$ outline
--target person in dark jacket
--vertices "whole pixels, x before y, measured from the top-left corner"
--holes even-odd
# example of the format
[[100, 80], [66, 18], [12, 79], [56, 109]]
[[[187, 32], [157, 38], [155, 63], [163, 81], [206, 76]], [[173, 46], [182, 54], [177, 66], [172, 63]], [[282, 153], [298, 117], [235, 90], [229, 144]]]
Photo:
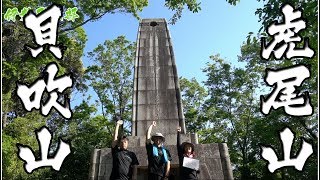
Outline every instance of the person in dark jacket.
[[185, 142], [181, 144], [181, 134], [180, 136], [181, 131], [181, 127], [178, 127], [177, 130], [177, 148], [179, 160], [179, 166], [180, 176], [179, 174], [180, 180], [197, 180], [199, 171], [185, 167], [183, 167], [183, 163], [184, 157], [193, 158], [195, 158], [194, 146], [192, 143], [186, 142]]
[[122, 136], [118, 141], [118, 134], [119, 126], [124, 123], [123, 122], [122, 120], [118, 120], [116, 126], [114, 135], [114, 139], [112, 143], [112, 149], [113, 165], [110, 180], [137, 180], [137, 165], [139, 165], [139, 163], [135, 153], [128, 150], [127, 151], [128, 145], [128, 139], [126, 136]]
[[[151, 132], [153, 127], [156, 126], [156, 122], [154, 120], [153, 122], [148, 129], [146, 137], [146, 147], [148, 159], [148, 180], [165, 180], [169, 178], [170, 166], [171, 156], [169, 151], [162, 145], [165, 140], [164, 136], [160, 133], [156, 133], [152, 136], [151, 137]], [[150, 143], [152, 139], [153, 143]]]

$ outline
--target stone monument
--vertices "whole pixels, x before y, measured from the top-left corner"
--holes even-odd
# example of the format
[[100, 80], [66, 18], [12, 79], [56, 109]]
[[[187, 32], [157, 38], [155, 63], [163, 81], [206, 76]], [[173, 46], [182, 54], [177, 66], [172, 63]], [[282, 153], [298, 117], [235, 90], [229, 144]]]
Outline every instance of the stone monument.
[[[142, 19], [140, 22], [137, 40], [137, 47], [135, 63], [133, 101], [132, 124], [132, 136], [129, 137], [129, 150], [135, 152], [140, 164], [138, 168], [138, 179], [147, 180], [147, 166], [148, 166], [145, 142], [146, 131], [153, 121], [157, 121], [157, 126], [153, 128], [153, 133], [160, 132], [166, 137], [165, 145], [169, 150], [172, 156], [171, 167], [171, 172], [178, 180], [178, 167], [179, 165], [176, 146], [177, 126], [182, 126], [182, 142], [186, 141], [194, 143], [197, 154], [196, 158], [200, 160], [200, 170], [199, 179], [208, 180], [226, 180], [233, 179], [233, 176], [227, 147], [226, 143], [198, 144], [197, 134], [187, 134], [181, 100], [179, 82], [170, 35], [165, 19]], [[89, 180], [102, 180], [109, 179], [112, 168], [112, 157], [110, 147], [103, 149], [95, 149], [92, 154], [91, 165], [89, 175]]]

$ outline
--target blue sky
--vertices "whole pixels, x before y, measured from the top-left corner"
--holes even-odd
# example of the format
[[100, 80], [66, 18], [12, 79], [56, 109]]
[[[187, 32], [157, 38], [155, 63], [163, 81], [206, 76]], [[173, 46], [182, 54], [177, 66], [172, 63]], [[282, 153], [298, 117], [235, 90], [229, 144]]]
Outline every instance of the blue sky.
[[[258, 17], [254, 14], [257, 8], [262, 7], [262, 3], [255, 1], [242, 1], [235, 6], [230, 5], [224, 0], [207, 0], [201, 2], [201, 11], [198, 13], [193, 13], [185, 9], [181, 19], [174, 25], [169, 25], [178, 72], [178, 75], [190, 79], [194, 77], [200, 82], [206, 80], [206, 76], [201, 70], [209, 60], [209, 56], [219, 53], [221, 57], [226, 59], [236, 66], [240, 66], [237, 63], [237, 57], [240, 53], [240, 46], [245, 40], [249, 32], [257, 32], [260, 27], [260, 23], [258, 21]], [[132, 41], [136, 41], [139, 22], [136, 18], [129, 14], [120, 13], [106, 15], [98, 21], [88, 23], [83, 27], [86, 31], [88, 40], [85, 49], [85, 55], [94, 49], [98, 44], [102, 44], [106, 39], [111, 40], [121, 35], [125, 35], [128, 40]], [[138, 15], [142, 18], [166, 18], [167, 22], [173, 14], [173, 12], [164, 7], [164, 1], [160, 0], [150, 0], [149, 5]], [[82, 58], [85, 66], [89, 66], [91, 62], [85, 56]]]
[[[254, 15], [255, 10], [262, 5], [256, 1], [241, 1], [236, 7], [229, 4], [224, 0], [208, 0], [200, 2], [202, 10], [198, 13], [193, 13], [185, 10], [181, 19], [174, 25], [169, 25], [177, 67], [179, 75], [188, 78], [195, 77], [200, 81], [205, 80], [205, 76], [200, 69], [205, 67], [205, 63], [208, 62], [208, 56], [219, 53], [224, 58], [233, 63], [236, 63], [237, 57], [240, 53], [240, 46], [245, 39], [249, 32], [257, 32], [260, 26], [258, 21], [258, 17]], [[136, 41], [139, 21], [130, 14], [123, 14], [117, 13], [115, 14], [108, 14], [98, 21], [89, 23], [84, 26], [88, 36], [88, 40], [85, 49], [85, 53], [93, 50], [98, 44], [102, 43], [107, 39], [111, 40], [120, 35], [125, 35], [129, 41]], [[169, 20], [173, 13], [164, 6], [164, 1], [155, 0], [151, 0], [148, 6], [139, 14], [141, 18], [165, 18]], [[86, 67], [89, 63], [88, 60], [85, 56], [83, 60]]]

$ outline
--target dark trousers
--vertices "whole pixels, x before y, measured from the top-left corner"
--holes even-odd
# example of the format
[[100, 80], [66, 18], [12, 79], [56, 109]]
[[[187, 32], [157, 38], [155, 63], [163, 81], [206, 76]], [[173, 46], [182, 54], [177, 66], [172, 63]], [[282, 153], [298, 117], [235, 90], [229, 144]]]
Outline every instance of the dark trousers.
[[156, 174], [149, 173], [148, 176], [148, 180], [163, 180], [163, 177]]

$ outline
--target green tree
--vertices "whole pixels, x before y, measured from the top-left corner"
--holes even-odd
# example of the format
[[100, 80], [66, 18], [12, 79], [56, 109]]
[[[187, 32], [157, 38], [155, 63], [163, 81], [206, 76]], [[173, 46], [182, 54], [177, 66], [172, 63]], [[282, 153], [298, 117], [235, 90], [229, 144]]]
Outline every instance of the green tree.
[[[303, 82], [302, 87], [298, 88], [300, 92], [309, 92], [311, 99], [311, 103], [315, 112], [312, 116], [296, 118], [287, 115], [283, 113], [283, 110], [275, 110], [268, 115], [262, 118], [261, 122], [255, 124], [257, 141], [255, 142], [262, 142], [268, 144], [277, 144], [276, 148], [278, 152], [282, 151], [280, 144], [278, 139], [271, 136], [273, 134], [277, 134], [280, 129], [288, 126], [295, 132], [297, 137], [303, 137], [313, 144], [314, 153], [307, 161], [303, 173], [298, 173], [292, 168], [285, 168], [276, 172], [276, 177], [283, 179], [317, 179], [317, 170], [318, 164], [316, 163], [318, 148], [317, 149], [318, 139], [318, 92], [317, 94], [318, 85], [318, 21], [317, 23], [318, 15], [317, 10], [318, 6], [318, 2], [314, 0], [310, 1], [300, 1], [296, 0], [288, 1], [264, 0], [264, 5], [256, 10], [255, 14], [258, 15], [261, 27], [257, 35], [255, 37], [253, 32], [249, 33], [246, 44], [245, 42], [241, 48], [241, 56], [239, 57], [239, 61], [247, 63], [246, 68], [250, 73], [255, 73], [259, 78], [261, 84], [259, 90], [261, 95], [267, 95], [272, 89], [268, 88], [263, 81], [265, 74], [265, 69], [267, 68], [279, 69], [283, 67], [289, 67], [298, 64], [304, 64], [309, 67], [311, 75], [310, 78]], [[272, 39], [266, 35], [266, 28], [275, 20], [281, 20], [282, 14], [280, 8], [283, 4], [289, 2], [295, 9], [300, 8], [302, 10], [302, 17], [307, 20], [306, 28], [298, 34], [303, 38], [309, 38], [309, 46], [315, 50], [315, 55], [312, 59], [302, 58], [294, 58], [290, 60], [274, 60], [273, 57], [266, 61], [261, 59], [260, 54], [261, 48], [260, 37], [267, 37], [268, 42]], [[294, 150], [296, 153], [301, 142], [297, 141]], [[297, 44], [299, 48], [303, 47], [305, 42], [303, 41]], [[261, 175], [264, 177], [268, 177], [271, 173], [265, 172]], [[234, 4], [238, 1], [232, 1]], [[264, 131], [258, 130], [260, 129], [264, 129]]]
[[48, 176], [54, 179], [87, 179], [89, 175], [90, 161], [91, 155], [94, 149], [98, 149], [103, 148], [110, 147], [112, 140], [112, 134], [109, 133], [106, 127], [110, 127], [113, 132], [114, 128], [114, 124], [108, 121], [106, 121], [102, 115], [95, 115], [97, 108], [93, 105], [89, 105], [88, 101], [83, 101], [82, 103], [74, 108], [74, 113], [73, 118], [62, 126], [58, 127], [61, 128], [56, 132], [61, 132], [57, 135], [71, 141], [72, 148], [72, 152], [65, 160], [59, 172], [52, 172], [52, 175]]
[[[76, 112], [80, 109], [75, 109], [74, 116], [80, 116], [76, 122], [72, 120], [68, 121], [61, 117], [58, 113], [54, 112], [47, 117], [43, 117], [39, 118], [39, 111], [35, 111], [30, 113], [25, 111], [20, 101], [15, 92], [17, 81], [24, 83], [30, 84], [36, 80], [41, 74], [41, 72], [48, 63], [54, 61], [59, 65], [59, 76], [68, 73], [73, 73], [74, 83], [73, 89], [67, 92], [68, 97], [74, 90], [84, 91], [87, 87], [83, 80], [84, 70], [81, 59], [86, 41], [86, 34], [82, 26], [87, 23], [98, 20], [106, 14], [111, 14], [119, 12], [126, 12], [138, 18], [138, 12], [148, 5], [148, 0], [119, 1], [115, 0], [111, 2], [99, 1], [51, 1], [47, 0], [43, 1], [12, 1], [6, 0], [2, 2], [2, 10], [4, 11], [10, 8], [24, 9], [21, 16], [26, 13], [25, 7], [29, 7], [34, 10], [40, 7], [47, 7], [53, 3], [61, 4], [65, 10], [69, 8], [77, 7], [79, 17], [73, 21], [63, 21], [59, 22], [57, 42], [62, 44], [67, 47], [62, 60], [56, 60], [51, 54], [46, 51], [40, 54], [37, 59], [32, 58], [24, 48], [24, 44], [34, 45], [32, 32], [24, 28], [23, 24], [19, 16], [13, 17], [14, 22], [4, 21], [2, 25], [3, 34], [2, 61], [2, 125], [3, 129], [2, 134], [3, 139], [2, 144], [4, 159], [4, 163], [2, 167], [4, 179], [43, 179], [48, 177], [64, 179], [86, 179], [88, 176], [88, 158], [94, 147], [106, 147], [108, 143], [110, 132], [112, 132], [113, 125], [106, 121], [105, 117], [111, 118], [110, 112], [119, 114], [122, 118], [129, 119], [131, 106], [127, 104], [130, 97], [127, 97], [131, 87], [129, 82], [124, 84], [122, 88], [124, 95], [120, 95], [122, 102], [116, 105], [103, 98], [104, 105], [114, 109], [109, 110], [109, 112], [101, 111], [108, 114], [104, 114], [89, 118], [81, 113], [82, 117]], [[17, 152], [16, 143], [28, 144], [37, 149], [36, 141], [33, 131], [45, 124], [49, 127], [56, 137], [60, 135], [70, 139], [75, 138], [74, 143], [74, 148], [76, 153], [69, 156], [67, 162], [63, 165], [66, 170], [61, 174], [52, 174], [52, 171], [47, 168], [42, 170], [38, 170], [31, 175], [26, 174], [23, 169], [23, 162], [16, 157]], [[199, 8], [195, 1], [188, 1], [176, 0], [165, 3], [167, 7], [174, 11], [182, 6], [187, 6], [192, 11]], [[74, 171], [72, 164], [72, 159], [76, 159], [78, 163], [86, 165], [78, 171]], [[10, 131], [24, 131], [16, 135]], [[88, 133], [87, 137], [81, 133]], [[89, 136], [94, 133], [96, 136]], [[115, 108], [119, 108], [117, 113]], [[80, 123], [81, 118], [84, 122]], [[115, 80], [121, 76], [114, 78]], [[52, 145], [56, 145], [55, 141]], [[130, 73], [126, 71], [125, 74]]]
[[[34, 10], [40, 7], [47, 7], [53, 3], [56, 3], [64, 6], [65, 9], [69, 8], [78, 7], [78, 12], [76, 13], [80, 16], [73, 22], [68, 21], [61, 22], [61, 28], [60, 32], [70, 31], [82, 26], [87, 23], [99, 20], [102, 17], [107, 14], [122, 13], [128, 13], [139, 19], [138, 13], [143, 10], [144, 7], [148, 6], [148, 0], [143, 0], [121, 1], [117, 0], [107, 1], [87, 0], [67, 1], [56, 0], [56, 1], [49, 0], [39, 1], [32, 0], [27, 2], [18, 2], [6, 0], [3, 3], [3, 9], [5, 10], [9, 8], [18, 8], [19, 11], [25, 7], [29, 7]], [[200, 6], [200, 2], [196, 0], [187, 0], [189, 1], [181, 0], [165, 0], [164, 5], [169, 9], [173, 11], [173, 16], [170, 21], [175, 24], [179, 18], [180, 20], [182, 13], [182, 11], [186, 6], [190, 12], [196, 13], [201, 10]]]
[[42, 179], [43, 175], [49, 173], [48, 169], [41, 169], [38, 171], [34, 172], [30, 175], [26, 173], [23, 167], [24, 162], [19, 159], [18, 160], [16, 143], [19, 142], [19, 143], [27, 145], [31, 147], [35, 153], [35, 157], [39, 157], [40, 153], [39, 152], [39, 147], [34, 130], [37, 129], [45, 124], [44, 117], [36, 113], [30, 113], [23, 117], [18, 117], [5, 128], [2, 133], [2, 154], [3, 166], [2, 164], [3, 179], [11, 180], [12, 179]]
[[257, 77], [253, 74], [249, 73], [244, 69], [238, 68], [233, 68], [230, 64], [226, 62], [217, 55], [209, 57], [211, 60], [203, 70], [207, 75], [207, 80], [205, 83], [209, 96], [205, 103], [206, 113], [208, 117], [209, 127], [206, 133], [210, 132], [210, 136], [215, 136], [218, 142], [227, 142], [229, 147], [231, 160], [236, 166], [235, 166], [240, 172], [242, 179], [247, 179], [254, 178], [248, 167], [249, 160], [252, 155], [251, 143], [253, 138], [252, 133], [253, 125], [258, 118], [257, 114], [259, 105], [255, 99], [254, 88], [256, 85], [256, 81]]
[[[253, 32], [249, 33], [247, 40], [241, 47], [241, 54], [238, 61], [246, 64], [244, 68], [233, 68], [231, 64], [227, 63], [218, 56], [211, 56], [211, 61], [207, 65], [204, 70], [208, 78], [204, 86], [208, 93], [205, 103], [201, 105], [201, 111], [194, 111], [192, 104], [193, 94], [183, 93], [183, 101], [186, 105], [185, 112], [187, 121], [189, 115], [196, 115], [191, 117], [200, 119], [203, 126], [199, 126], [200, 142], [206, 143], [217, 142], [227, 142], [229, 150], [231, 161], [235, 168], [234, 173], [234, 179], [317, 179], [317, 172], [318, 114], [318, 95], [317, 91], [318, 85], [318, 65], [317, 44], [318, 36], [317, 31], [318, 25], [315, 19], [318, 16], [316, 12], [317, 6], [315, 1], [292, 1], [293, 5], [303, 9], [303, 17], [307, 19], [307, 29], [301, 32], [301, 36], [310, 38], [309, 46], [317, 50], [313, 59], [297, 58], [290, 60], [275, 60], [272, 58], [268, 61], [262, 60], [260, 56], [261, 47], [260, 38], [266, 36], [265, 29], [274, 19], [280, 19], [281, 14], [280, 7], [284, 3], [280, 1], [270, 0], [265, 2], [263, 8], [259, 8], [256, 12], [262, 23], [261, 28], [256, 37]], [[311, 97], [311, 102], [314, 106], [315, 113], [311, 116], [298, 118], [289, 116], [284, 113], [282, 109], [272, 110], [269, 115], [265, 116], [260, 113], [260, 105], [259, 96], [271, 93], [273, 87], [268, 87], [264, 81], [266, 67], [271, 68], [278, 69], [282, 67], [288, 67], [301, 63], [305, 64], [311, 68], [311, 77], [304, 82], [302, 87], [298, 88], [301, 92], [308, 91]], [[302, 137], [313, 144], [314, 153], [310, 156], [306, 162], [305, 167], [302, 173], [291, 167], [283, 168], [271, 174], [267, 169], [267, 163], [260, 157], [261, 149], [259, 144], [261, 143], [273, 146], [281, 159], [282, 154], [282, 146], [278, 134], [285, 127], [290, 127], [296, 136], [292, 149], [292, 154], [297, 154], [301, 146], [301, 139], [298, 137]], [[189, 88], [191, 89], [195, 86], [182, 80], [182, 92]], [[235, 6], [238, 1], [237, 0], [227, 1]], [[297, 45], [302, 48], [303, 43]], [[203, 119], [199, 118], [203, 113]], [[191, 104], [191, 108], [187, 107]]]
[[[118, 118], [130, 123], [132, 107], [131, 102], [132, 102], [133, 82], [133, 64], [135, 56], [135, 52], [136, 44], [126, 40], [124, 36], [120, 36], [113, 40], [106, 40], [104, 44], [99, 44], [93, 51], [88, 53], [90, 58], [95, 62], [95, 65], [89, 66], [86, 71], [86, 79], [89, 84], [97, 95], [102, 115], [105, 121], [116, 121]], [[109, 128], [109, 133], [112, 134], [112, 132]]]
[[200, 129], [202, 129], [205, 127], [205, 123], [206, 119], [204, 118], [205, 116], [203, 109], [203, 105], [207, 96], [207, 93], [204, 87], [199, 83], [197, 81], [194, 77], [190, 80], [180, 77], [180, 87], [181, 91], [183, 108], [187, 130], [191, 132], [196, 132]]
[[[25, 44], [32, 44], [32, 33], [23, 27], [23, 25], [18, 23], [16, 24], [4, 23], [4, 31], [8, 33], [4, 33], [3, 39], [2, 68], [3, 66], [2, 75], [2, 80], [3, 86], [2, 93], [5, 98], [2, 105], [3, 109], [2, 121], [2, 125], [4, 128], [8, 122], [9, 124], [11, 118], [22, 116], [27, 113], [22, 107], [19, 99], [16, 95], [16, 82], [31, 84], [33, 82], [41, 75], [41, 72], [48, 63], [53, 61], [57, 63], [59, 67], [58, 76], [68, 73], [73, 73], [74, 85], [73, 90], [82, 88], [81, 84], [81, 80], [84, 70], [83, 70], [81, 58], [86, 40], [86, 36], [84, 30], [81, 28], [78, 29], [59, 36], [58, 41], [68, 47], [64, 53], [64, 58], [60, 61], [56, 60], [51, 54], [46, 51], [40, 54], [38, 58], [34, 59], [27, 51], [23, 50]], [[8, 113], [15, 116], [8, 117]], [[71, 94], [70, 89], [67, 94]]]
[[[75, 21], [62, 21], [59, 25], [59, 30], [58, 43], [61, 43], [68, 47], [68, 48], [62, 61], [56, 61], [65, 72], [72, 72], [77, 83], [75, 85], [76, 88], [83, 88], [83, 84], [81, 82], [81, 77], [83, 74], [82, 62], [80, 58], [83, 54], [83, 50], [86, 40], [86, 35], [82, 27], [85, 24], [89, 22], [98, 20], [106, 14], [112, 14], [118, 12], [125, 12], [131, 14], [139, 19], [138, 12], [148, 5], [148, 0], [119, 1], [115, 0], [111, 2], [89, 0], [91, 1], [51, 1], [47, 0], [43, 1], [34, 1], [34, 0], [26, 2], [18, 1], [20, 2], [5, 0], [2, 7], [5, 10], [11, 8], [17, 8], [19, 11], [26, 7], [34, 10], [40, 7], [47, 7], [53, 3], [61, 4], [65, 8], [63, 9], [77, 7], [79, 16]], [[43, 68], [49, 61], [55, 61], [55, 58], [51, 54], [46, 52], [41, 54], [36, 61], [25, 51], [23, 46], [26, 44], [32, 44], [32, 34], [29, 30], [25, 29], [21, 21], [9, 22], [4, 20], [3, 25], [3, 45], [2, 62], [3, 68], [2, 77], [4, 88], [2, 92], [6, 96], [8, 100], [13, 99], [13, 102], [19, 102], [17, 97], [14, 95], [15, 85], [15, 81], [21, 81], [29, 83], [33, 82], [39, 75], [39, 70]], [[195, 12], [199, 9], [199, 5], [195, 0], [191, 1], [176, 0], [174, 1], [166, 1], [165, 5], [169, 8], [174, 11], [184, 6], [188, 6], [188, 10]], [[2, 122], [3, 128], [7, 123], [7, 114], [15, 109], [16, 113], [24, 112], [19, 105], [5, 101], [3, 104], [5, 111]]]

